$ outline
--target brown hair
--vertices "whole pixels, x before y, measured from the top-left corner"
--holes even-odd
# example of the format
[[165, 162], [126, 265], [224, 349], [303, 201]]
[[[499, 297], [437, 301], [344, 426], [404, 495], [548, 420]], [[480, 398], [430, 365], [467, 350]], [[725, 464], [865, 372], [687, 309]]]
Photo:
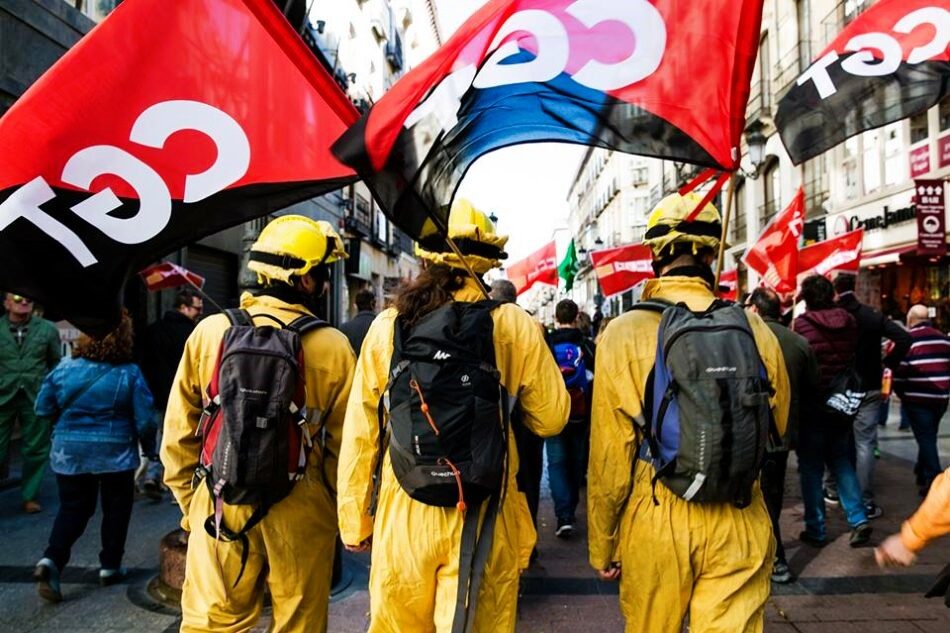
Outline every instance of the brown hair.
[[418, 276], [401, 287], [394, 304], [402, 319], [407, 326], [412, 326], [425, 316], [439, 307], [452, 300], [452, 293], [464, 286], [466, 274], [460, 271], [441, 264], [431, 264], [424, 268]]
[[96, 339], [84, 334], [79, 337], [72, 351], [73, 358], [83, 358], [94, 361], [99, 361], [114, 364], [123, 364], [133, 361], [133, 331], [131, 318], [124, 311], [119, 324], [114, 330], [104, 337]]

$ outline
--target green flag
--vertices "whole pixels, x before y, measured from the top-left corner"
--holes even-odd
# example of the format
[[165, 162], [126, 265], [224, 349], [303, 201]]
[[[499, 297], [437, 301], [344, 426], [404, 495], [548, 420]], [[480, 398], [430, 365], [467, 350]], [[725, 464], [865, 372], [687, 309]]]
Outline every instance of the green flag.
[[574, 279], [578, 270], [578, 263], [574, 240], [572, 239], [569, 245], [565, 256], [558, 266], [558, 273], [559, 277], [565, 280], [565, 290], [569, 292], [572, 288]]

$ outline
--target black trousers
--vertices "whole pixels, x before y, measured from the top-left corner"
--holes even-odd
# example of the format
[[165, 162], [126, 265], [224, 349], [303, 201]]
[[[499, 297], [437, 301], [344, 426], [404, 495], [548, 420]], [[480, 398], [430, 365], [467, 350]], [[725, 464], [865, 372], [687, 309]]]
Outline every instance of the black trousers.
[[779, 521], [784, 499], [784, 485], [789, 451], [778, 451], [766, 453], [761, 476], [761, 488], [773, 528], [773, 534], [776, 541], [776, 560], [786, 562], [785, 553], [780, 530]]
[[44, 555], [55, 563], [59, 570], [64, 569], [70, 558], [72, 547], [84, 532], [90, 519], [95, 514], [97, 497], [101, 498], [102, 512], [100, 565], [106, 569], [117, 569], [121, 565], [132, 509], [134, 493], [134, 470], [102, 474], [56, 475], [60, 505]]
[[543, 465], [543, 456], [544, 440], [527, 429], [522, 420], [522, 415], [519, 407], [515, 407], [511, 417], [511, 428], [514, 434], [519, 458], [519, 470], [516, 477], [518, 489], [525, 494], [531, 515], [536, 527], [538, 513]]

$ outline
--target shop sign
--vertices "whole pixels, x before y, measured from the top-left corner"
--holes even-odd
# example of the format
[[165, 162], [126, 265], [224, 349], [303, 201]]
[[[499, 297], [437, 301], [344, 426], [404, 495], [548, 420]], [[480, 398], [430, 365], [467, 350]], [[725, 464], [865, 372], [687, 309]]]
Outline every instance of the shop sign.
[[927, 173], [931, 170], [930, 163], [930, 151], [929, 142], [909, 151], [911, 177], [915, 178]]
[[946, 208], [944, 180], [915, 180], [916, 193], [918, 236], [917, 255], [931, 257], [944, 255], [947, 251], [945, 227], [945, 216]]
[[942, 168], [945, 167], [950, 166], [950, 135], [946, 135], [938, 139], [937, 145], [938, 151], [938, 167]]
[[864, 218], [857, 215], [848, 216], [844, 214], [840, 215], [835, 218], [832, 230], [835, 237], [862, 228], [866, 231], [884, 229], [896, 224], [913, 220], [916, 216], [916, 209], [914, 205], [910, 205], [890, 212], [885, 205], [883, 214]]

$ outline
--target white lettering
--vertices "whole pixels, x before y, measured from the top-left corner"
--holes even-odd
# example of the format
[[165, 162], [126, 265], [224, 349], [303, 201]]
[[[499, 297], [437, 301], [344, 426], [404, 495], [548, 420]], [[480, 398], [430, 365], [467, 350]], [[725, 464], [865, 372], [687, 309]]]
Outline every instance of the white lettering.
[[898, 33], [908, 34], [922, 24], [931, 24], [935, 30], [934, 38], [927, 44], [914, 48], [908, 56], [908, 63], [916, 64], [946, 52], [947, 48], [950, 44], [950, 11], [940, 7], [923, 7], [908, 14], [898, 21], [892, 29]]
[[824, 99], [834, 94], [837, 90], [827, 70], [830, 65], [836, 62], [839, 58], [836, 52], [832, 51], [819, 59], [800, 76], [797, 81], [797, 85], [801, 86], [809, 81], [813, 81], [818, 92], [820, 98]]
[[105, 174], [113, 174], [123, 179], [135, 190], [140, 202], [140, 208], [133, 217], [126, 219], [117, 218], [108, 214], [121, 207], [122, 203], [109, 187], [71, 207], [75, 213], [117, 242], [124, 244], [136, 244], [144, 242], [158, 234], [167, 224], [171, 216], [172, 200], [167, 187], [159, 175], [147, 165], [137, 158], [117, 147], [101, 145], [86, 148], [73, 155], [63, 168], [62, 181], [88, 191], [95, 178]]
[[[565, 26], [553, 14], [540, 10], [526, 10], [514, 14], [507, 20], [497, 34], [489, 49], [498, 48], [486, 61], [482, 69], [475, 78], [473, 85], [477, 90], [520, 83], [538, 82], [542, 83], [552, 80], [564, 71], [570, 55], [569, 36]], [[537, 55], [530, 61], [518, 64], [501, 64], [507, 59], [521, 51], [517, 41], [512, 40], [498, 46], [504, 39], [519, 31], [525, 31], [534, 35], [538, 46]]]
[[[901, 62], [903, 53], [899, 42], [891, 36], [880, 33], [866, 33], [851, 38], [845, 46], [845, 51], [857, 53], [845, 59], [841, 64], [842, 69], [851, 74], [858, 76], [881, 76], [891, 74], [898, 70]], [[883, 57], [878, 60], [868, 49], [873, 49], [879, 51]]]

